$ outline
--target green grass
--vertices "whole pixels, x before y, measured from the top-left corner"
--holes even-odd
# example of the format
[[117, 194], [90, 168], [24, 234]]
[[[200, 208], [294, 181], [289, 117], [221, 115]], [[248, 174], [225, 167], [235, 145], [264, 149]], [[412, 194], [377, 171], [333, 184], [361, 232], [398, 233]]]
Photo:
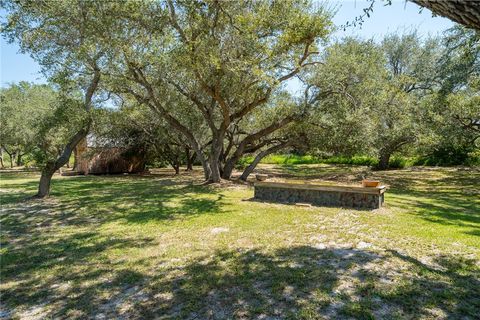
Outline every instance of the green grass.
[[[273, 154], [267, 156], [261, 160], [262, 164], [292, 165], [299, 164], [332, 164], [351, 165], [376, 167], [378, 164], [378, 159], [374, 157], [358, 155], [349, 157], [343, 156], [318, 157], [310, 155], [280, 154]], [[398, 155], [394, 155], [390, 158], [389, 167], [393, 169], [401, 169], [414, 166], [451, 166], [455, 164], [462, 164], [474, 167], [480, 165], [480, 154], [478, 150], [469, 154], [467, 158], [463, 160], [457, 159], [451, 159], [448, 161], [444, 159], [437, 159], [431, 156], [423, 157], [419, 156], [413, 157], [406, 157]], [[238, 162], [238, 168], [244, 168], [254, 160], [254, 156], [245, 156]]]
[[[370, 156], [354, 156], [348, 157], [344, 156], [318, 157], [310, 155], [280, 154], [273, 154], [267, 156], [261, 160], [261, 164], [293, 165], [304, 164], [343, 164], [375, 167], [378, 163], [378, 159]], [[418, 158], [409, 158], [397, 156], [393, 156], [390, 160], [389, 164], [390, 168], [403, 168], [418, 164]], [[243, 168], [253, 162], [254, 156], [244, 156], [239, 162], [238, 167]]]
[[181, 319], [232, 318], [246, 319], [268, 317], [286, 319], [350, 318], [358, 319], [451, 318], [478, 319], [480, 307], [480, 172], [474, 169], [420, 168], [374, 172], [358, 165], [261, 165], [258, 172], [266, 172], [280, 180], [303, 180], [326, 183], [357, 183], [363, 176], [380, 179], [388, 185], [386, 208], [370, 211], [317, 207], [309, 208], [249, 201], [253, 194], [251, 187], [239, 185], [202, 186], [200, 173], [175, 177], [164, 170], [151, 176], [100, 176], [54, 177], [51, 200], [41, 201], [27, 199], [35, 192], [38, 175], [34, 173], [1, 173], [1, 273], [2, 315], [8, 318], [83, 318], [94, 317], [140, 319], [160, 317]]

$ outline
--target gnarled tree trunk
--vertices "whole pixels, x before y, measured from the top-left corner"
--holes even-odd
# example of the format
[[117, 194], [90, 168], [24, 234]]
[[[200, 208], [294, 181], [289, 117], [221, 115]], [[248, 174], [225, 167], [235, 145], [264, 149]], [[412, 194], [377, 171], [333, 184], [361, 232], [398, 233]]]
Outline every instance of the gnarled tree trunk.
[[221, 181], [221, 171], [220, 164], [221, 166], [220, 157], [222, 152], [224, 136], [224, 133], [220, 132], [217, 132], [217, 136], [213, 138], [209, 160], [210, 170], [211, 169], [209, 182], [216, 183]]
[[401, 137], [396, 140], [391, 142], [381, 149], [379, 153], [379, 162], [377, 166], [376, 165], [376, 169], [381, 170], [385, 170], [389, 168], [389, 162], [392, 154], [397, 151], [403, 146], [407, 144], [411, 143], [415, 141], [415, 137]]
[[[91, 124], [91, 119], [88, 120], [84, 127], [79, 130], [75, 135], [71, 137], [69, 141], [65, 146], [59, 157], [54, 161], [49, 161], [47, 163], [42, 171], [41, 178], [39, 184], [38, 191], [35, 197], [40, 198], [44, 198], [49, 196], [50, 190], [51, 180], [56, 170], [58, 170], [69, 161], [71, 155], [75, 148], [79, 143], [81, 141], [86, 138]], [[93, 77], [86, 91], [84, 105], [86, 112], [90, 111], [92, 106], [92, 99], [94, 94], [97, 89], [100, 79], [100, 71], [95, 63], [93, 70]]]
[[380, 153], [379, 157], [379, 161], [377, 167], [378, 170], [385, 170], [389, 168], [389, 162], [392, 152], [391, 152], [387, 150], [382, 150]]
[[219, 169], [220, 164], [219, 159], [212, 155], [212, 156], [209, 161], [210, 170], [210, 176], [208, 180], [209, 182], [216, 183], [221, 181], [221, 177], [220, 168]]
[[73, 169], [71, 170], [76, 171], [78, 170], [78, 151], [76, 147], [73, 152], [74, 156]]
[[16, 157], [16, 153], [15, 152], [11, 152], [4, 146], [3, 145], [3, 150], [7, 153], [10, 159], [10, 168], [13, 168], [15, 164]]
[[231, 175], [236, 164], [244, 154], [253, 153], [260, 149], [273, 141], [266, 139], [260, 143], [259, 140], [286, 126], [295, 120], [295, 115], [288, 115], [288, 116], [278, 121], [274, 122], [268, 126], [256, 132], [249, 135], [244, 139], [242, 141], [235, 150], [229, 159], [226, 160], [222, 175], [223, 179], [230, 179]]
[[435, 1], [433, 0], [409, 0], [421, 6], [429, 9], [436, 14], [441, 16], [446, 17], [451, 20], [464, 25], [470, 28], [480, 30], [480, 3], [476, 0], [458, 0], [454, 1], [440, 0]]
[[51, 180], [55, 171], [59, 170], [63, 165], [65, 165], [70, 158], [71, 154], [78, 143], [87, 136], [88, 131], [90, 126], [90, 121], [87, 126], [76, 133], [70, 140], [64, 148], [60, 156], [54, 161], [49, 161], [45, 166], [42, 171], [37, 194], [36, 194], [35, 198], [44, 198], [49, 196], [50, 190]]
[[175, 175], [178, 175], [180, 172], [180, 163], [178, 162], [174, 162], [176, 163], [172, 163], [171, 165], [175, 171]]
[[44, 168], [41, 173], [41, 177], [39, 183], [38, 192], [36, 196], [36, 197], [41, 198], [43, 198], [49, 196], [50, 190], [51, 180], [56, 170], [55, 169], [55, 163], [53, 162], [49, 162]]
[[23, 154], [22, 154], [19, 152], [18, 151], [17, 158], [17, 166], [19, 166], [23, 165], [22, 158]]
[[270, 154], [278, 151], [288, 146], [293, 144], [293, 141], [289, 140], [291, 141], [286, 141], [262, 151], [256, 156], [251, 164], [245, 168], [240, 178], [240, 180], [246, 181], [248, 177], [253, 171], [260, 161], [266, 156]]
[[186, 147], [185, 149], [186, 165], [186, 171], [192, 171], [193, 169], [193, 165], [195, 158], [196, 154], [195, 153], [191, 154], [190, 152], [190, 148]]
[[15, 159], [16, 161], [16, 153], [15, 151], [11, 153], [8, 153], [10, 157], [10, 166], [12, 169], [15, 165], [16, 167]]

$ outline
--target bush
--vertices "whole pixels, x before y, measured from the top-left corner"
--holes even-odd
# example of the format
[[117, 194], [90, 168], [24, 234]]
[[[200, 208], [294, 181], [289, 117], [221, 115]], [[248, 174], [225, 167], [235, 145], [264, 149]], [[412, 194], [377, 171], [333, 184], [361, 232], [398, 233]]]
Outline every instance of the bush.
[[335, 164], [361, 165], [368, 166], [375, 166], [378, 162], [379, 161], [375, 158], [367, 156], [355, 156], [351, 157], [339, 156], [332, 156], [334, 157], [324, 158], [322, 159], [317, 163]]
[[253, 156], [243, 156], [243, 157], [239, 159], [235, 166], [236, 169], [241, 170], [245, 169], [249, 164], [253, 162], [254, 158]]
[[[339, 156], [335, 156], [326, 158], [322, 158], [310, 155], [281, 154], [273, 154], [262, 159], [261, 163], [266, 164], [275, 164], [280, 165], [285, 164], [289, 165], [302, 164], [338, 164], [361, 165], [373, 166], [377, 164], [378, 160], [372, 157], [366, 156], [355, 156], [351, 157]], [[236, 165], [237, 169], [242, 169], [252, 162], [254, 158], [253, 156], [243, 156]]]
[[[306, 155], [284, 154], [271, 154], [262, 159], [261, 163], [266, 164], [310, 164], [321, 163], [318, 158], [310, 155]], [[244, 168], [254, 160], [254, 156], [243, 156], [237, 164], [237, 168]]]
[[417, 158], [412, 165], [439, 166], [467, 165], [472, 166], [480, 165], [480, 152], [477, 148], [477, 150], [473, 147], [466, 148], [461, 146], [460, 147], [450, 146], [444, 146], [433, 151], [430, 155]]
[[[262, 159], [261, 164], [289, 165], [304, 164], [333, 164], [354, 165], [375, 167], [378, 163], [378, 159], [370, 156], [359, 155], [350, 157], [344, 156], [318, 157], [310, 155], [280, 154], [273, 154]], [[452, 165], [466, 165], [473, 166], [480, 165], [480, 150], [476, 150], [465, 155], [461, 155], [456, 158], [449, 153], [449, 161], [444, 157], [433, 156], [425, 157], [414, 157], [392, 156], [389, 162], [389, 167], [395, 169], [401, 169], [406, 167], [423, 165], [428, 166], [434, 166], [441, 165], [445, 166]], [[253, 161], [254, 156], [243, 156], [236, 165], [236, 169], [243, 169]]]
[[262, 163], [271, 164], [312, 164], [319, 163], [317, 158], [313, 156], [309, 155], [302, 155], [304, 156], [292, 154], [282, 155], [274, 154], [266, 157], [261, 161]]
[[469, 153], [466, 161], [465, 164], [471, 166], [480, 166], [480, 149], [479, 149]]
[[389, 162], [389, 167], [392, 168], [398, 169], [405, 168], [407, 165], [407, 159], [403, 157], [392, 157]]

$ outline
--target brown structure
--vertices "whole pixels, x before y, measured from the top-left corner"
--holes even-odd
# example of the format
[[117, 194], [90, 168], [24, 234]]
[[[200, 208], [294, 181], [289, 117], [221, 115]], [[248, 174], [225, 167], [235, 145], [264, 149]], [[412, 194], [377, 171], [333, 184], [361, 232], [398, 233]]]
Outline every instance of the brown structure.
[[420, 6], [427, 8], [436, 14], [442, 16], [473, 29], [480, 30], [480, 0], [410, 0]]
[[83, 139], [77, 146], [74, 153], [75, 157], [75, 164], [74, 171], [80, 174], [108, 174], [131, 173], [137, 173], [145, 171], [145, 156], [141, 154], [135, 153], [125, 148], [117, 147], [88, 147], [87, 139]]

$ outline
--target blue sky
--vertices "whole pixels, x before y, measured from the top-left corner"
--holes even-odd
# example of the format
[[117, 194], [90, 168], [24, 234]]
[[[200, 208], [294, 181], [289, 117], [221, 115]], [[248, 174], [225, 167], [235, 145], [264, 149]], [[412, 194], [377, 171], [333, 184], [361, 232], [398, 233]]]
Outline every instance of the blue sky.
[[[379, 40], [387, 33], [408, 31], [414, 28], [418, 30], [421, 35], [433, 35], [439, 33], [454, 25], [450, 20], [440, 17], [433, 17], [430, 11], [425, 9], [419, 14], [419, 7], [412, 3], [401, 0], [394, 1], [391, 6], [385, 6], [380, 2], [375, 5], [373, 13], [370, 18], [366, 19], [362, 27], [350, 28], [344, 32], [343, 30], [336, 32], [334, 36], [340, 38], [344, 36], [357, 35], [366, 38], [372, 38]], [[2, 87], [11, 82], [26, 81], [40, 83], [45, 81], [44, 77], [40, 74], [40, 67], [27, 55], [18, 53], [19, 49], [17, 45], [13, 44], [9, 44], [1, 37], [0, 50], [0, 64], [1, 68], [0, 77], [0, 82]], [[369, 7], [369, 2], [357, 0], [348, 0], [344, 1], [328, 1], [328, 6], [337, 9], [337, 13], [333, 20], [336, 25], [342, 25], [347, 21], [351, 21], [357, 16], [361, 15], [363, 8]], [[293, 82], [287, 86], [293, 91], [298, 86]], [[2, 11], [2, 21], [4, 14]]]

